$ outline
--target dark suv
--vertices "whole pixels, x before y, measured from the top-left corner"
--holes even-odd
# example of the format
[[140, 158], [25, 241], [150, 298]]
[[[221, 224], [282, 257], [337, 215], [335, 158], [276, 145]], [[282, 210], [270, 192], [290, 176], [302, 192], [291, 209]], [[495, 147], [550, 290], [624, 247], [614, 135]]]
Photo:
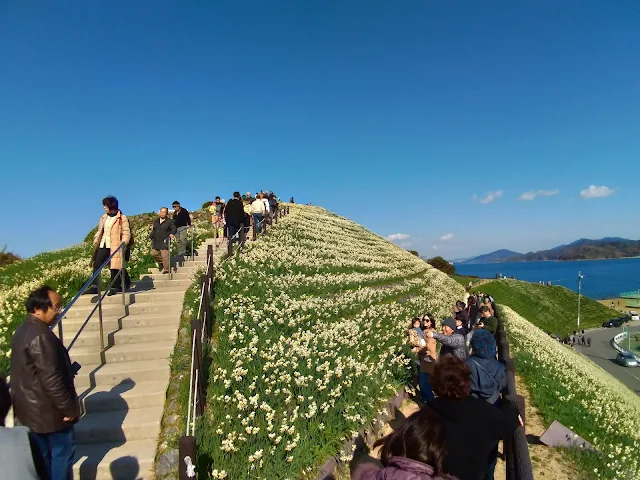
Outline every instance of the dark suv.
[[621, 318], [617, 318], [606, 321], [602, 324], [602, 327], [609, 328], [617, 328], [621, 326], [622, 326], [625, 321], [624, 317], [619, 317]]

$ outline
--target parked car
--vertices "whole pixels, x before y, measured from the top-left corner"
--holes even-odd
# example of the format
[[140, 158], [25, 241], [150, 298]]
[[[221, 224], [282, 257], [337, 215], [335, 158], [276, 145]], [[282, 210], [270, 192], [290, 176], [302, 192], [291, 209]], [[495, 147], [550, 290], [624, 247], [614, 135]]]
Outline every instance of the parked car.
[[640, 316], [637, 314], [631, 314], [630, 317], [632, 321], [640, 321]]
[[636, 358], [633, 354], [628, 352], [623, 352], [625, 353], [619, 352], [616, 358], [616, 363], [622, 366], [627, 367], [637, 367], [639, 366], [638, 362]]
[[616, 318], [604, 322], [601, 327], [610, 328], [617, 328], [621, 326], [624, 322], [625, 321], [621, 318]]

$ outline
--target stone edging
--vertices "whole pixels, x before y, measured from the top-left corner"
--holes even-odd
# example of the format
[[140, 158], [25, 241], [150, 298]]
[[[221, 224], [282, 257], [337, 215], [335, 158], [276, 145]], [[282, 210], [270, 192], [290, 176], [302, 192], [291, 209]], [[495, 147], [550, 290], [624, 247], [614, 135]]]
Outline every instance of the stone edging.
[[340, 458], [342, 455], [351, 457], [356, 449], [365, 445], [372, 443], [377, 437], [382, 427], [389, 419], [393, 418], [395, 410], [399, 408], [404, 400], [408, 399], [409, 395], [403, 386], [388, 402], [385, 409], [387, 413], [378, 414], [370, 426], [358, 431], [358, 436], [346, 441], [338, 454], [329, 458], [318, 470], [318, 480], [334, 480], [334, 475], [338, 466], [344, 463]]

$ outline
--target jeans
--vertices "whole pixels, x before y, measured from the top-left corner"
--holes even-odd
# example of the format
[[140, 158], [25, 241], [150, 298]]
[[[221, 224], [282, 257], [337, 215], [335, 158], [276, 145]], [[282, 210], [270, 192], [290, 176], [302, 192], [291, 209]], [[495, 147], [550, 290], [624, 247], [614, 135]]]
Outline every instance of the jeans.
[[187, 226], [177, 227], [177, 231], [175, 235], [177, 244], [177, 251], [178, 255], [184, 256], [186, 253], [187, 236], [188, 234]]
[[42, 455], [46, 470], [49, 472], [50, 480], [69, 480], [73, 479], [73, 466], [76, 444], [75, 432], [72, 426], [60, 431], [47, 434], [42, 434], [32, 433], [32, 437], [37, 445]]
[[258, 233], [263, 230], [262, 229], [262, 225], [261, 223], [263, 219], [263, 217], [261, 213], [253, 213], [253, 217], [254, 227]]
[[422, 372], [419, 372], [418, 378], [418, 382], [421, 394], [421, 397], [424, 402], [426, 402], [435, 398], [429, 379], [430, 379], [430, 374]]
[[498, 443], [496, 443], [495, 446], [490, 453], [489, 460], [489, 464], [485, 478], [485, 480], [494, 480], [494, 474], [497, 462], [498, 454]]

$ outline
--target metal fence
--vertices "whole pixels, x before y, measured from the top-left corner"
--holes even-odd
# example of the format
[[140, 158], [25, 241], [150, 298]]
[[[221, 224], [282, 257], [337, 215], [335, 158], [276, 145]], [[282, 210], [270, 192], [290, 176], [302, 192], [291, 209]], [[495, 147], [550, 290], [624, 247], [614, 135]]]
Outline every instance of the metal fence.
[[[506, 465], [506, 480], [533, 480], [532, 464], [531, 463], [525, 430], [523, 426], [518, 426], [513, 435], [505, 440], [503, 445]], [[497, 340], [498, 358], [506, 363], [507, 384], [502, 393], [502, 397], [503, 401], [517, 408], [524, 422], [525, 420], [525, 405], [524, 398], [517, 393], [515, 378], [515, 368], [514, 363], [509, 354], [509, 345], [502, 319], [494, 304], [493, 308], [498, 322], [498, 328], [496, 334]]]

